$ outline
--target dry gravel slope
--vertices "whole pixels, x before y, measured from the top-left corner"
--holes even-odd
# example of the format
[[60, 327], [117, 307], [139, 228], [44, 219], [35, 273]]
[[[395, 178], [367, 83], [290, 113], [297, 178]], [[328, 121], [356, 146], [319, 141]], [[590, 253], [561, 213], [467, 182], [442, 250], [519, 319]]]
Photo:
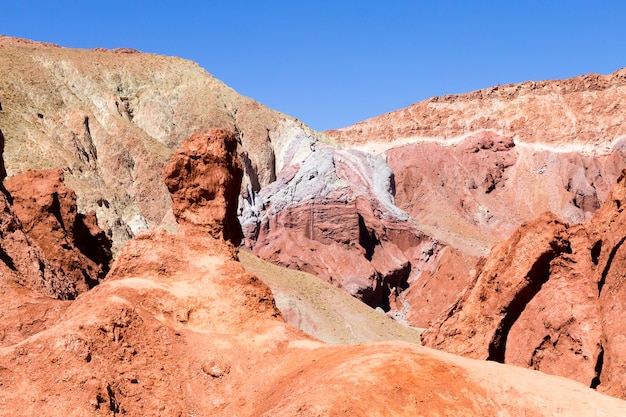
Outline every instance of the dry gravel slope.
[[271, 288], [278, 308], [282, 313], [287, 323], [329, 344], [350, 344], [393, 340], [420, 343], [419, 330], [398, 323], [380, 311], [373, 309], [341, 290], [311, 274], [280, 267], [263, 260], [248, 251], [242, 250], [239, 254], [239, 260], [247, 271], [257, 276]]

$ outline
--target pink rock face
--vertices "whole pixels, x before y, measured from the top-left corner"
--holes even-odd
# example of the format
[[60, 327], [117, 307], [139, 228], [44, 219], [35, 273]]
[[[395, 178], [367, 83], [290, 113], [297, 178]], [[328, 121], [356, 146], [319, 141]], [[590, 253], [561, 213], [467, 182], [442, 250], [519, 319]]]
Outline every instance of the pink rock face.
[[76, 195], [73, 190], [66, 187], [63, 181], [63, 173], [59, 170], [40, 170], [27, 172], [10, 177], [5, 183], [7, 189], [10, 193], [13, 201], [13, 209], [27, 235], [36, 242], [50, 262], [58, 268], [63, 281], [73, 288], [61, 298], [72, 298], [97, 284], [107, 274], [111, 257], [111, 242], [97, 225], [95, 213], [81, 214], [77, 212]]
[[386, 151], [387, 162], [395, 174], [396, 190], [396, 204], [421, 223], [432, 227], [436, 236], [467, 253], [480, 254], [481, 250], [488, 250], [496, 243], [509, 237], [518, 226], [535, 218], [545, 211], [552, 211], [569, 223], [579, 223], [589, 218], [605, 198], [626, 161], [625, 155], [620, 147], [605, 155], [581, 155], [575, 152], [552, 152], [524, 144], [515, 146], [511, 137], [504, 137], [491, 132], [481, 132], [468, 137], [458, 144], [419, 143], [393, 148]]
[[[409, 288], [401, 295], [409, 307], [406, 319], [413, 327], [426, 328], [441, 314], [449, 310], [450, 306], [457, 301], [465, 288], [476, 273], [476, 265], [479, 258], [464, 253], [449, 246], [443, 248], [437, 260], [437, 269], [424, 271], [418, 279], [410, 284]], [[404, 305], [400, 304], [395, 307], [400, 310]]]
[[396, 307], [392, 302], [408, 286], [408, 282], [424, 270], [430, 269], [441, 246], [407, 222], [408, 216], [393, 205], [393, 179], [388, 168], [381, 159], [360, 152], [344, 151], [318, 144], [302, 164], [289, 166], [283, 170], [275, 183], [263, 190], [260, 219], [255, 226], [246, 228], [247, 243], [259, 257], [278, 264], [311, 273], [346, 290], [371, 306], [380, 307], [387, 311]]
[[229, 240], [238, 246], [242, 238], [241, 227], [236, 215], [237, 202], [243, 173], [236, 151], [237, 141], [233, 133], [225, 130], [214, 129], [205, 134], [195, 134], [185, 141], [181, 147], [172, 157], [163, 174], [166, 185], [171, 194], [173, 204], [172, 208], [179, 224], [184, 227], [205, 230], [216, 238]]
[[626, 170], [619, 178], [604, 204], [586, 224], [569, 227], [549, 213], [519, 228], [509, 240], [495, 246], [488, 257], [479, 264], [478, 273], [452, 308], [441, 316], [422, 334], [425, 345], [475, 358], [488, 359], [527, 367], [573, 379], [611, 395], [626, 398], [626, 356], [623, 335], [626, 330], [621, 318], [626, 309], [623, 281], [626, 253], [622, 247], [626, 233], [626, 215], [622, 212], [626, 201]]
[[401, 251], [383, 235], [376, 235], [375, 226], [381, 227], [380, 221], [367, 212], [362, 215], [355, 203], [345, 204], [320, 199], [281, 211], [276, 217], [270, 217], [268, 223], [262, 224], [254, 249], [259, 256], [274, 263], [314, 274], [346, 290], [353, 295], [358, 297], [368, 304], [389, 309], [389, 295], [405, 285], [410, 271], [410, 264]]

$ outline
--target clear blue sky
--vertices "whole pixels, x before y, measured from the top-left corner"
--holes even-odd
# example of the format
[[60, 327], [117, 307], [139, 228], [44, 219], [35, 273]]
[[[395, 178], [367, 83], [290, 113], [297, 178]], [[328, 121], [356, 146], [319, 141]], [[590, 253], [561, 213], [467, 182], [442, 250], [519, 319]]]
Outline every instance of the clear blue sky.
[[129, 47], [148, 52], [179, 56], [193, 60], [237, 91], [269, 106], [298, 118], [318, 130], [340, 127], [406, 106], [435, 95], [466, 92], [498, 84], [569, 77], [594, 72], [606, 74], [626, 66], [626, 1], [506, 1], [447, 1], [443, 0], [329, 1], [227, 0], [201, 1], [34, 1], [10, 0], [0, 6], [0, 33], [74, 47]]

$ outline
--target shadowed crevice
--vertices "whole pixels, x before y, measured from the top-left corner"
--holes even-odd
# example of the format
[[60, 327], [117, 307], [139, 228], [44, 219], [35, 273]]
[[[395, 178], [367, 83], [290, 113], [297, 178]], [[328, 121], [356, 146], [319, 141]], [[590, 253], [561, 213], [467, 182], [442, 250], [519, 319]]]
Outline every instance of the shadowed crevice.
[[617, 252], [620, 248], [626, 239], [625, 235], [611, 251], [601, 275], [600, 279], [598, 282], [598, 294], [599, 296], [604, 285], [613, 260]]
[[553, 249], [542, 254], [533, 265], [526, 276], [527, 281], [527, 285], [520, 290], [506, 308], [504, 316], [492, 339], [488, 349], [489, 353], [487, 360], [504, 363], [507, 338], [511, 328], [520, 316], [528, 304], [539, 291], [544, 283], [548, 281], [550, 273], [550, 263], [558, 254]]
[[378, 245], [379, 241], [373, 231], [368, 230], [363, 218], [360, 214], [358, 214], [359, 236], [359, 245], [365, 249], [365, 256], [368, 261], [371, 261], [375, 250], [376, 245]]
[[600, 352], [598, 356], [596, 364], [594, 368], [595, 373], [595, 377], [593, 379], [591, 383], [590, 388], [595, 389], [601, 384], [601, 382], [600, 378], [603, 366], [604, 356], [604, 351], [603, 346], [600, 346]]
[[600, 257], [602, 246], [602, 240], [598, 240], [598, 241], [594, 243], [593, 247], [591, 249], [590, 253], [592, 261], [596, 266], [598, 265], [599, 255]]
[[0, 261], [4, 262], [11, 270], [16, 271], [17, 271], [17, 269], [12, 258], [11, 257], [4, 249], [4, 248], [0, 246]]

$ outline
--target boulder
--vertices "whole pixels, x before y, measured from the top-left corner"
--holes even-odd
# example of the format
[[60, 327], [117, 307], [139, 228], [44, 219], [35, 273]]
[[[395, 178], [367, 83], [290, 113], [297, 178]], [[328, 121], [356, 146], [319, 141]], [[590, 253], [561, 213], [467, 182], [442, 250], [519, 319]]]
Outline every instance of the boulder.
[[237, 155], [237, 141], [234, 133], [216, 128], [204, 134], [195, 134], [185, 141], [172, 157], [163, 174], [166, 185], [171, 195], [173, 212], [180, 226], [194, 230], [205, 230], [215, 238], [229, 240], [237, 247], [243, 236], [237, 216], [237, 205], [243, 173], [241, 164]]

